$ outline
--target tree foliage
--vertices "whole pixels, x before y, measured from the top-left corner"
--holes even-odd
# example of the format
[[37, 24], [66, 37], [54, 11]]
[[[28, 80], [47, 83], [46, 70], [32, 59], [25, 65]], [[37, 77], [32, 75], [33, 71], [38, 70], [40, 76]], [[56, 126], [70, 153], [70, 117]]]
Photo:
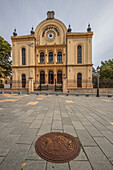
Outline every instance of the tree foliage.
[[104, 61], [101, 62], [100, 73], [100, 79], [105, 80], [113, 80], [113, 58], [112, 60], [108, 59], [110, 60], [103, 62]]
[[11, 69], [12, 61], [10, 60], [11, 50], [11, 45], [0, 36], [0, 77], [3, 77], [4, 78], [10, 75], [11, 73]]

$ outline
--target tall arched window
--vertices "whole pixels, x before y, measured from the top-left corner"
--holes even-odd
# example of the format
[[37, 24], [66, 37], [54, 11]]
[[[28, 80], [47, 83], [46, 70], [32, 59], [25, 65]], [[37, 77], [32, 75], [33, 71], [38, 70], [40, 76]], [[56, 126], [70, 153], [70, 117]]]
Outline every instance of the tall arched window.
[[53, 62], [53, 52], [49, 52], [49, 63]]
[[62, 71], [58, 71], [57, 74], [57, 82], [58, 84], [62, 84]]
[[49, 71], [48, 76], [48, 80], [49, 84], [54, 84], [54, 72], [53, 71]]
[[46, 72], [42, 71], [40, 73], [40, 82], [41, 84], [45, 84], [45, 73]]
[[45, 61], [44, 52], [41, 52], [40, 55], [40, 63], [44, 63]]
[[77, 51], [77, 63], [82, 63], [82, 47], [79, 45], [78, 44]]
[[62, 62], [62, 52], [58, 52], [57, 55], [57, 62], [60, 63]]
[[26, 65], [26, 52], [25, 48], [22, 48], [22, 65]]
[[82, 87], [82, 75], [83, 74], [79, 73], [77, 75], [77, 87]]
[[24, 74], [22, 74], [22, 88], [25, 88], [26, 84], [26, 75]]

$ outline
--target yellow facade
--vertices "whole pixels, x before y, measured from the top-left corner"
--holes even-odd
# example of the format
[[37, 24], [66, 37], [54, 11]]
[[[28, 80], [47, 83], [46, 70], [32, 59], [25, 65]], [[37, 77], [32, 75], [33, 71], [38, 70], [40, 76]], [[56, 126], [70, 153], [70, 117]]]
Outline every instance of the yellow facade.
[[[45, 84], [54, 85], [55, 81], [59, 84], [63, 82], [63, 77], [67, 77], [67, 84], [68, 88], [92, 88], [92, 40], [93, 32], [79, 33], [73, 33], [67, 29], [65, 25], [60, 21], [54, 18], [54, 12], [47, 12], [47, 19], [41, 22], [37, 27], [34, 33], [32, 31], [32, 34], [27, 36], [11, 36], [12, 42], [12, 58], [13, 62], [12, 69], [12, 82], [13, 80], [12, 88], [28, 88], [28, 84], [27, 82], [29, 77], [33, 77], [34, 87], [36, 89], [39, 87], [40, 83]], [[24, 79], [26, 85], [22, 85]], [[77, 57], [81, 58], [79, 63]], [[79, 83], [80, 85], [76, 82], [79, 81]]]

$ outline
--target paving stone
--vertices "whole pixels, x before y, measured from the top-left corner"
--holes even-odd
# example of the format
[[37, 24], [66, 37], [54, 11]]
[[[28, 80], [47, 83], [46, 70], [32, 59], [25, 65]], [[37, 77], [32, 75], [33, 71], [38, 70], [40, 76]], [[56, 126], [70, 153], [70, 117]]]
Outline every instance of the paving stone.
[[96, 121], [97, 122], [93, 122], [93, 125], [100, 131], [107, 131], [108, 129], [100, 123]]
[[84, 161], [88, 160], [82, 148], [81, 147], [79, 155], [73, 160], [75, 161]]
[[53, 129], [62, 129], [62, 122], [60, 121], [53, 121], [52, 128]]
[[79, 130], [77, 129], [76, 131], [79, 139], [82, 145], [85, 146], [96, 146], [97, 145], [93, 139], [88, 133], [86, 130]]
[[59, 163], [60, 164], [56, 163], [58, 164], [47, 162], [47, 170], [69, 170], [69, 166], [68, 163], [63, 163], [61, 164]]
[[[113, 132], [113, 125], [108, 125], [107, 127], [106, 125], [107, 131], [108, 129]], [[101, 128], [101, 130], [102, 130], [102, 129]]]
[[19, 126], [12, 131], [11, 130], [11, 134], [14, 134], [19, 135], [23, 134], [25, 130], [29, 127], [29, 124], [27, 124], [21, 123], [20, 126]]
[[113, 145], [104, 137], [94, 137], [95, 140], [99, 146], [105, 154], [109, 160], [113, 160]]
[[69, 117], [62, 117], [62, 121], [63, 125], [72, 125], [72, 122]]
[[38, 128], [36, 129], [40, 128], [41, 124], [42, 124], [42, 120], [40, 120], [36, 119], [36, 121], [35, 119], [29, 127], [30, 128]]
[[37, 129], [30, 128], [29, 127], [19, 139], [17, 142], [18, 143], [31, 144], [32, 144], [34, 138], [37, 132]]
[[111, 164], [100, 149], [97, 147], [84, 147], [85, 151], [92, 166], [94, 170], [113, 170], [113, 166]]
[[0, 157], [0, 165], [2, 162], [5, 158], [6, 157]]
[[51, 126], [52, 122], [52, 118], [45, 117], [43, 121], [43, 124], [50, 124]]
[[30, 116], [31, 117], [27, 117], [24, 121], [23, 123], [32, 123], [35, 118]]
[[101, 131], [101, 132], [113, 145], [113, 133], [109, 131]]
[[71, 170], [93, 170], [89, 162], [87, 161], [73, 161], [69, 162]]
[[64, 132], [76, 137], [77, 137], [77, 135], [73, 126], [71, 125], [63, 125]]
[[[32, 144], [28, 153], [26, 157], [26, 159], [33, 160], [44, 160], [40, 157], [39, 157], [35, 150], [35, 144], [36, 143]], [[37, 137], [37, 139], [38, 139], [38, 138]], [[36, 141], [35, 140], [35, 142], [36, 142]]]
[[24, 170], [46, 170], [46, 161], [38, 161], [30, 160], [26, 160], [25, 164], [26, 162], [26, 164], [23, 169]]
[[2, 128], [0, 131], [0, 141], [7, 137], [8, 135], [14, 128]]
[[61, 121], [61, 117], [60, 114], [54, 114], [53, 120], [56, 120], [54, 121], [59, 120]]
[[69, 116], [72, 121], [79, 121], [78, 117], [75, 115], [71, 115]]
[[41, 120], [43, 120], [45, 116], [45, 114], [38, 114], [38, 117], [37, 115], [36, 119]]
[[99, 131], [93, 126], [91, 126], [87, 125], [89, 126], [85, 125], [85, 127], [87, 130], [91, 135], [92, 136], [103, 136], [102, 132], [101, 134], [100, 132], [101, 131]]
[[81, 122], [84, 126], [87, 125], [93, 125], [85, 118], [81, 118], [80, 120]]
[[56, 130], [58, 129], [54, 130], [56, 129], [52, 129], [51, 132], [59, 132], [63, 133], [63, 130], [58, 130], [60, 129]]
[[10, 151], [17, 141], [19, 139], [20, 135], [17, 135], [9, 134], [5, 139], [0, 142], [0, 156], [6, 156], [8, 153]]
[[15, 144], [15, 145], [11, 151], [4, 160], [0, 166], [0, 169], [3, 170], [13, 170], [18, 169], [20, 170], [23, 162], [24, 162], [26, 155], [30, 147], [30, 145], [19, 144]]
[[43, 123], [37, 134], [40, 135], [42, 135], [50, 132], [51, 130], [51, 125], [43, 125]]
[[64, 117], [68, 117], [68, 114], [64, 111], [65, 112], [61, 112], [61, 116]]
[[80, 121], [72, 121], [72, 123], [75, 128], [76, 129], [81, 130], [85, 130], [85, 128], [81, 123]]
[[0, 129], [1, 129], [9, 125], [9, 123], [1, 122], [0, 123]]

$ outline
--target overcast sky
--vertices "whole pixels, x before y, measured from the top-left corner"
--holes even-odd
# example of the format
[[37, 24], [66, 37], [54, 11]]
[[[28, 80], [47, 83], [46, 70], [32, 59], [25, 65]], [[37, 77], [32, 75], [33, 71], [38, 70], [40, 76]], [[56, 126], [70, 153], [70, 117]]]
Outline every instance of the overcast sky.
[[104, 61], [113, 58], [113, 0], [0, 0], [0, 36], [1, 36], [11, 44], [11, 39], [10, 39], [13, 34], [14, 27], [15, 28], [16, 28], [18, 35], [29, 35], [32, 26], [36, 28], [39, 23], [45, 19], [46, 19], [46, 15], [47, 11], [55, 11], [55, 18], [56, 18], [62, 21], [66, 26], [68, 29], [68, 25], [71, 24], [72, 32], [86, 32], [88, 23], [90, 23], [92, 30], [94, 34], [93, 39], [93, 61], [94, 67], [96, 67], [101, 64], [101, 61]]

